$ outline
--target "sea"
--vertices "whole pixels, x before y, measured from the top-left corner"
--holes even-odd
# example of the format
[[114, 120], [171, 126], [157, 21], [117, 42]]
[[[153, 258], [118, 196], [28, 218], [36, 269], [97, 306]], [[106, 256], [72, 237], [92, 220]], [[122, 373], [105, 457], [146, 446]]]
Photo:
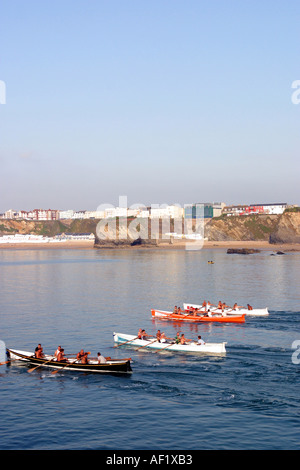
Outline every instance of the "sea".
[[[53, 375], [50, 370], [39, 368], [28, 374], [28, 365], [0, 365], [0, 450], [93, 450], [112, 451], [145, 450], [149, 451], [238, 450], [295, 450], [300, 448], [300, 252], [291, 252], [281, 255], [268, 251], [247, 255], [229, 254], [222, 248], [195, 250], [131, 249], [0, 249], [0, 339], [6, 347], [31, 351], [40, 343], [47, 354], [53, 353], [60, 344], [67, 354], [76, 354], [81, 348], [95, 356], [98, 352], [113, 358], [131, 358], [132, 375], [89, 374], [63, 371]], [[269, 317], [247, 317], [244, 324], [209, 323], [189, 324], [152, 319], [151, 308], [170, 310], [185, 303], [202, 303], [204, 299], [214, 304], [221, 300], [232, 306], [236, 301], [239, 305], [251, 304], [255, 308], [269, 307]], [[207, 342], [227, 342], [225, 355], [191, 354], [137, 350], [130, 345], [116, 346], [113, 341], [113, 332], [136, 334], [141, 327], [149, 334], [156, 334], [158, 328], [171, 338], [179, 331], [191, 340], [200, 335]]]

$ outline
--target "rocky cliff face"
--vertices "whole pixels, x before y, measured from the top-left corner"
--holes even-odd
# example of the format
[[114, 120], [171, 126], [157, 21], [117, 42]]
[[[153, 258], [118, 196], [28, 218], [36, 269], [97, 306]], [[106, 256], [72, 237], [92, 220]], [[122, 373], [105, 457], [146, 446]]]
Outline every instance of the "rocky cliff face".
[[205, 226], [205, 236], [211, 241], [268, 241], [271, 233], [274, 231], [278, 222], [278, 216], [256, 215], [251, 216], [223, 217], [210, 219]]
[[270, 243], [300, 243], [300, 212], [286, 212], [280, 216], [275, 228], [270, 235], [270, 240], [269, 238]]

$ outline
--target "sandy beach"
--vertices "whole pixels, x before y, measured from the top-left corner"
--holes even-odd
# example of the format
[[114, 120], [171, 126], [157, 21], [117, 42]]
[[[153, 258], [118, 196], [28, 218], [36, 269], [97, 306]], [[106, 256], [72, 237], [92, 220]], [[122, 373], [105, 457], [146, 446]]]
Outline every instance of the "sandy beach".
[[9, 243], [1, 244], [0, 242], [0, 250], [4, 250], [8, 249], [9, 250], [13, 249], [22, 250], [51, 249], [94, 249], [94, 243], [89, 241], [90, 242], [82, 242], [72, 241], [74, 242], [57, 243], [53, 242], [49, 243], [15, 243], [7, 244]]

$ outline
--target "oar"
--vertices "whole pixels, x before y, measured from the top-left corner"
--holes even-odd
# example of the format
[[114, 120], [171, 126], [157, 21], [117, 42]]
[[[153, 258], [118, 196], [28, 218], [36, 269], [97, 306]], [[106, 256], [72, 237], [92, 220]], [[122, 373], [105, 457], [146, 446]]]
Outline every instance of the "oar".
[[68, 362], [62, 367], [61, 368], [51, 372], [51, 374], [55, 374], [60, 371], [66, 367], [71, 364], [73, 364], [77, 362], [77, 359], [74, 360], [74, 361], [70, 363], [71, 362]]
[[27, 372], [30, 373], [39, 367], [43, 366], [43, 365], [47, 364], [52, 361], [53, 361], [54, 358], [52, 357], [50, 360], [42, 363], [37, 366], [35, 366], [35, 367], [28, 370]]
[[0, 365], [4, 365], [9, 363], [11, 361], [7, 361], [0, 363]]
[[164, 347], [159, 349], [156, 351], [154, 352], [156, 353], [160, 352], [160, 351], [165, 349], [177, 343], [169, 343], [168, 345]]
[[158, 341], [156, 338], [155, 340], [137, 349], [137, 351], [141, 349], [150, 345], [150, 344], [154, 344], [153, 343]]
[[[55, 374], [63, 369], [69, 365], [74, 364], [79, 360], [77, 359], [76, 359], [72, 362], [66, 362], [66, 364], [62, 367], [61, 368], [51, 372], [51, 374]], [[87, 352], [87, 354], [90, 354], [90, 352]]]
[[121, 346], [128, 343], [133, 341], [138, 338], [138, 336], [136, 337], [131, 340], [129, 340], [120, 344], [118, 344], [112, 347], [115, 347], [113, 348], [120, 346]]

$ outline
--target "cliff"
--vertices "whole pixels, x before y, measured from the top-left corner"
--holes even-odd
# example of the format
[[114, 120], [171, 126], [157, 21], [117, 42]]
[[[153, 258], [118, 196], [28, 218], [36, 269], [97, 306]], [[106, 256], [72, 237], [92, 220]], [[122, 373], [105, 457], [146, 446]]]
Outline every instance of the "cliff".
[[300, 211], [294, 212], [285, 211], [279, 218], [278, 222], [274, 230], [270, 235], [269, 241], [274, 244], [279, 243], [300, 243]]
[[[210, 241], [266, 241], [274, 244], [295, 243], [300, 243], [300, 211], [285, 211], [285, 213], [279, 216], [271, 215], [258, 215], [235, 217], [222, 216], [217, 218], [206, 220], [204, 234], [206, 239]], [[47, 236], [53, 236], [63, 232], [68, 233], [94, 233], [96, 236], [96, 242], [98, 246], [113, 245], [131, 245], [135, 239], [139, 239], [139, 232], [137, 227], [129, 240], [126, 237], [126, 225], [117, 223], [117, 237], [112, 227], [107, 226], [104, 231], [108, 235], [108, 240], [98, 240], [96, 230], [99, 220], [92, 219], [74, 220], [50, 221], [42, 221], [10, 220], [2, 219], [0, 222], [0, 235], [18, 233], [25, 234], [32, 233]], [[154, 244], [156, 240], [147, 239], [141, 232], [141, 237], [143, 243]], [[150, 223], [147, 231], [150, 235]], [[129, 226], [133, 219], [128, 219]], [[170, 232], [172, 232], [173, 228], [171, 223]]]
[[223, 216], [216, 218], [210, 219], [205, 226], [205, 237], [210, 241], [268, 241], [270, 236], [277, 227], [279, 216], [257, 215], [253, 215], [249, 216], [241, 216], [231, 217]]

